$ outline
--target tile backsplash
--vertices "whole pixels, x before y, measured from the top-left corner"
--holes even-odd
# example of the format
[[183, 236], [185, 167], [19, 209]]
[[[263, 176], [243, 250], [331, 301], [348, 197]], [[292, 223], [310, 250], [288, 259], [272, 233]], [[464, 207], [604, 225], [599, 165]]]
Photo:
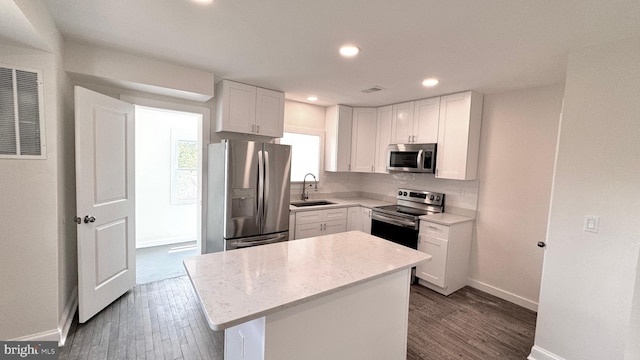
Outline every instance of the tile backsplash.
[[[338, 173], [328, 172], [322, 172], [317, 193], [310, 187], [308, 196], [315, 199], [330, 197], [346, 198], [351, 197], [364, 197], [391, 202], [395, 202], [397, 188], [404, 188], [440, 192], [445, 194], [445, 212], [474, 217], [477, 209], [479, 184], [479, 180], [467, 181], [436, 179], [432, 174], [404, 173], [378, 174], [362, 173], [352, 173], [342, 172]], [[291, 201], [299, 200], [302, 189], [302, 184], [294, 183], [291, 187]]]

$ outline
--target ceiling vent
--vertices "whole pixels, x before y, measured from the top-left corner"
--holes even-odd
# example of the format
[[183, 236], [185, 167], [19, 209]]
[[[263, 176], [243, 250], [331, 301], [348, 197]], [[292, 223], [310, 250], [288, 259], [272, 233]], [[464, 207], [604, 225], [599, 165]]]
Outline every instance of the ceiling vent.
[[374, 86], [368, 89], [363, 90], [360, 92], [366, 93], [370, 93], [377, 92], [385, 89], [379, 86]]

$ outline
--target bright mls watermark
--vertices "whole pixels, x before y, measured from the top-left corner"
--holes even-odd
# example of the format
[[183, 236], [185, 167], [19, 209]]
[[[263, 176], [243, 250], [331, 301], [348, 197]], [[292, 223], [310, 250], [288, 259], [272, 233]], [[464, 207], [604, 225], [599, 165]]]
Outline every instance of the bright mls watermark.
[[0, 360], [21, 359], [36, 359], [57, 360], [59, 351], [57, 342], [53, 341], [0, 341]]

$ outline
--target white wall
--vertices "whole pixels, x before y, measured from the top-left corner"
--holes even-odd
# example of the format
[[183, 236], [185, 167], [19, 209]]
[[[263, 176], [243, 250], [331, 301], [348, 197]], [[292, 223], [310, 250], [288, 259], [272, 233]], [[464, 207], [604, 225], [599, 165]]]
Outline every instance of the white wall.
[[545, 240], [558, 129], [564, 85], [553, 86], [485, 95], [484, 100], [478, 171], [479, 186], [478, 212], [476, 220], [476, 235], [473, 243], [469, 276], [471, 285], [517, 303], [533, 310], [537, 308], [544, 250], [536, 246], [537, 242]]
[[136, 204], [136, 244], [137, 248], [197, 240], [197, 232], [198, 206], [197, 202], [186, 204], [175, 204], [171, 202], [172, 162], [172, 132], [179, 132], [182, 136], [178, 139], [185, 140], [198, 141], [198, 129], [199, 123], [196, 116], [173, 115], [169, 112], [159, 113], [155, 111], [151, 113], [143, 109], [136, 111], [136, 180], [135, 184]]
[[214, 73], [202, 71], [149, 58], [133, 55], [110, 49], [69, 41], [65, 45], [65, 70], [84, 79], [106, 82], [108, 84], [140, 91], [204, 102], [214, 97]]
[[[633, 288], [637, 283], [640, 240], [640, 129], [640, 37], [630, 40], [590, 47], [573, 52], [569, 58], [565, 88], [563, 117], [554, 177], [546, 253], [544, 263], [537, 327], [532, 359], [547, 359], [540, 355], [544, 351], [566, 359], [623, 359], [632, 327], [629, 323], [634, 303], [639, 303]], [[600, 233], [584, 232], [583, 228], [585, 215], [600, 216]]]
[[0, 286], [3, 290], [0, 299], [2, 318], [0, 322], [0, 339], [12, 339], [39, 333], [57, 331], [59, 306], [58, 267], [59, 235], [58, 221], [64, 216], [59, 214], [58, 183], [58, 92], [62, 90], [57, 86], [56, 57], [52, 54], [31, 50], [0, 45], [0, 63], [43, 70], [46, 143], [46, 160], [36, 160], [0, 159], [0, 228], [0, 270]]

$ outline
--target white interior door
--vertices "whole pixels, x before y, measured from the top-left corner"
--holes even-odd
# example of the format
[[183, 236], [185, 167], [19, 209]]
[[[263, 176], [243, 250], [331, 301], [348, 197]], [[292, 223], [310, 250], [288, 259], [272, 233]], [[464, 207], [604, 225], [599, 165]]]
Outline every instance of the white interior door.
[[79, 322], [84, 323], [135, 285], [134, 152], [134, 105], [76, 86], [75, 91], [75, 132], [77, 217]]

